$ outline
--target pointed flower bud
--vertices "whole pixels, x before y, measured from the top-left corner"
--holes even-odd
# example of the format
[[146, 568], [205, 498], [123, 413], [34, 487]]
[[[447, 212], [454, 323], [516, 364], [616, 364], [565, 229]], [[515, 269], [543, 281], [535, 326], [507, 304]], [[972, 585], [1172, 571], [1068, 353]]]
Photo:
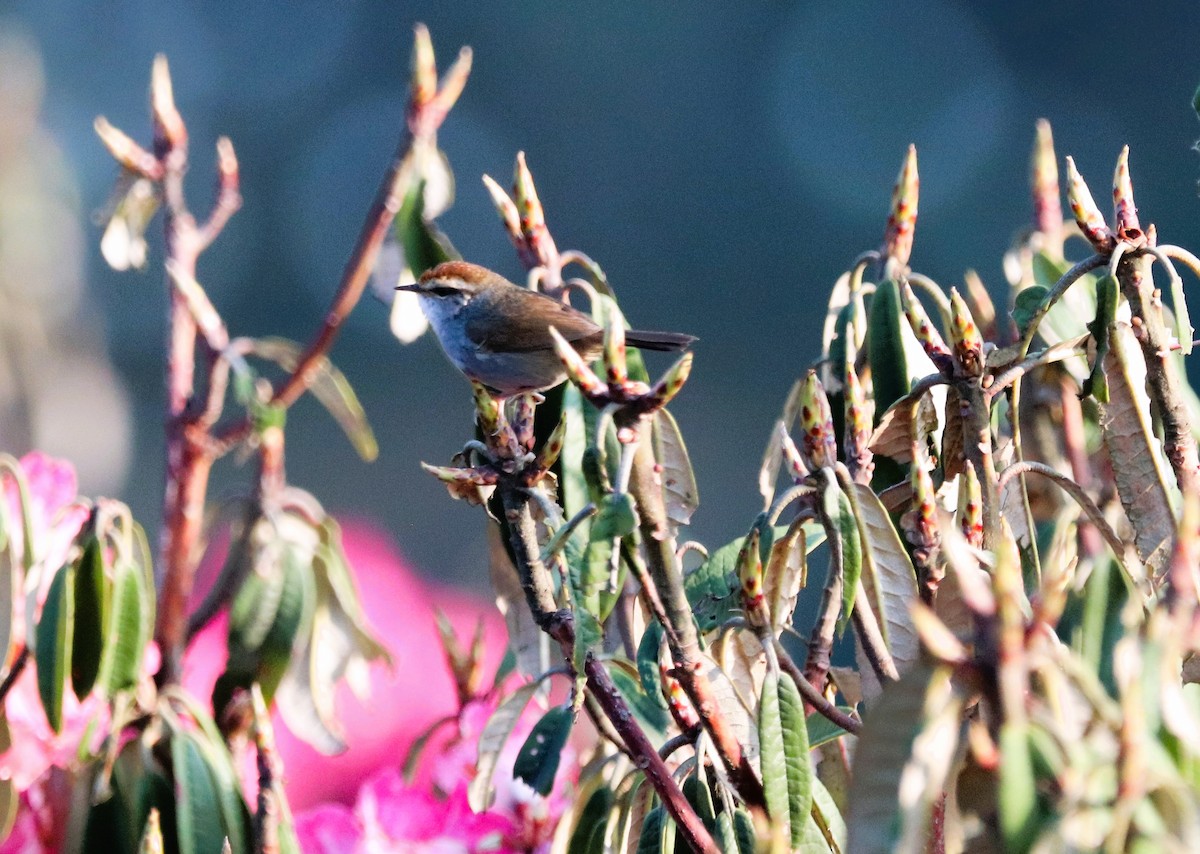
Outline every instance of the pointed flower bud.
[[218, 188], [219, 193], [226, 196], [237, 196], [240, 191], [240, 179], [239, 166], [234, 147], [231, 140], [225, 136], [221, 136], [216, 143], [217, 156]]
[[1118, 158], [1114, 172], [1113, 185], [1114, 219], [1116, 232], [1119, 237], [1136, 239], [1142, 236], [1133, 195], [1133, 189], [1128, 165], [1129, 147], [1125, 145]]
[[1056, 253], [1061, 251], [1063, 215], [1061, 203], [1059, 176], [1050, 122], [1039, 118], [1031, 161], [1031, 184], [1034, 213], [1034, 227], [1053, 243]]
[[851, 475], [857, 482], [868, 483], [873, 469], [873, 454], [869, 447], [870, 439], [873, 431], [864, 388], [851, 361], [845, 365], [844, 384], [845, 414], [845, 439], [844, 444], [846, 463]]
[[693, 732], [701, 725], [700, 718], [678, 679], [673, 676], [667, 666], [660, 664], [660, 674], [663, 693], [673, 717], [683, 732]]
[[434, 50], [428, 29], [423, 23], [417, 23], [414, 27], [414, 43], [411, 64], [411, 79], [410, 98], [412, 106], [417, 109], [422, 108], [432, 100], [437, 90], [437, 74]]
[[646, 398], [644, 411], [653, 411], [665, 407], [680, 391], [689, 377], [693, 362], [693, 353], [688, 352], [675, 362], [649, 392]]
[[902, 281], [901, 286], [901, 300], [905, 315], [914, 334], [934, 365], [944, 373], [951, 372], [953, 365], [952, 354], [940, 334], [934, 326], [924, 308], [916, 297], [908, 281]]
[[923, 600], [928, 603], [933, 601], [944, 574], [944, 569], [940, 560], [941, 535], [938, 525], [936, 495], [927, 466], [918, 458], [912, 465], [911, 480], [913, 491], [913, 510], [905, 516], [902, 522], [908, 541], [914, 545], [913, 560], [918, 572]]
[[173, 88], [166, 56], [159, 53], [155, 58], [152, 68], [151, 87], [151, 110], [154, 122], [156, 148], [160, 154], [167, 150], [184, 146], [187, 140], [186, 126], [176, 107], [173, 95]]
[[543, 472], [550, 469], [557, 461], [564, 447], [567, 422], [565, 417], [562, 417], [538, 453], [534, 468]]
[[1068, 200], [1074, 217], [1083, 235], [1099, 253], [1104, 253], [1111, 251], [1115, 243], [1115, 239], [1094, 200], [1089, 188], [1077, 170], [1072, 158], [1069, 155], [1066, 159], [1068, 175]]
[[460, 51], [455, 61], [447, 71], [443, 78], [440, 87], [428, 107], [439, 117], [438, 124], [455, 104], [465, 88], [472, 67], [473, 53], [471, 48], [464, 46]]
[[960, 374], [967, 377], [981, 377], [984, 369], [983, 342], [982, 336], [965, 302], [953, 287], [950, 292], [951, 316], [951, 336]]
[[590, 399], [603, 396], [608, 394], [608, 388], [596, 375], [584, 359], [552, 325], [550, 331], [554, 344], [555, 350], [566, 371], [569, 378], [580, 390], [582, 394]]
[[504, 189], [493, 179], [485, 174], [482, 179], [484, 184], [503, 223], [511, 241], [520, 253], [527, 250], [521, 228], [519, 215], [515, 204]]
[[782, 420], [777, 423], [780, 445], [784, 459], [788, 466], [793, 479], [798, 485], [810, 476], [810, 472], [802, 455], [789, 434], [786, 426]]
[[526, 242], [541, 265], [549, 267], [557, 257], [557, 250], [546, 225], [544, 214], [531, 173], [527, 166], [524, 152], [518, 152], [514, 174], [514, 196], [520, 220], [520, 227]]
[[494, 437], [500, 433], [503, 417], [499, 402], [482, 384], [472, 381], [472, 387], [473, 397], [476, 409], [476, 420], [483, 434], [488, 437]]
[[964, 282], [966, 289], [966, 296], [971, 312], [983, 330], [995, 330], [996, 312], [994, 303], [984, 284], [976, 271], [969, 268], [964, 274]]
[[958, 521], [965, 539], [972, 547], [983, 548], [983, 539], [982, 496], [980, 482], [973, 466], [966, 466], [959, 483], [958, 504]]
[[911, 255], [918, 208], [919, 184], [916, 150], [914, 145], [910, 145], [893, 191], [891, 208], [886, 228], [882, 251], [885, 258], [893, 258], [902, 266], [907, 266]]
[[738, 571], [742, 601], [748, 623], [755, 628], [761, 628], [769, 624], [769, 619], [765, 605], [763, 582], [763, 567], [760, 548], [760, 533], [756, 524], [744, 541], [738, 557]]
[[154, 181], [160, 180], [162, 176], [162, 167], [158, 160], [126, 134], [109, 123], [105, 117], [99, 115], [94, 121], [94, 130], [106, 148], [121, 167], [129, 172]]
[[603, 343], [606, 377], [610, 386], [624, 386], [628, 380], [624, 319], [614, 303], [607, 301], [606, 318]]
[[521, 394], [514, 397], [511, 425], [518, 442], [527, 451], [531, 451], [534, 440], [535, 395], [531, 394]]
[[464, 500], [473, 505], [478, 506], [486, 503], [498, 481], [498, 472], [487, 466], [471, 467], [435, 466], [421, 462], [423, 469], [445, 484], [451, 497], [457, 500]]
[[803, 449], [811, 468], [817, 469], [833, 466], [837, 460], [836, 442], [829, 403], [824, 389], [815, 372], [810, 369], [801, 388], [800, 401], [800, 424], [804, 434]]
[[164, 842], [161, 827], [160, 811], [155, 807], [151, 807], [148, 815], [139, 847], [139, 854], [164, 854]]

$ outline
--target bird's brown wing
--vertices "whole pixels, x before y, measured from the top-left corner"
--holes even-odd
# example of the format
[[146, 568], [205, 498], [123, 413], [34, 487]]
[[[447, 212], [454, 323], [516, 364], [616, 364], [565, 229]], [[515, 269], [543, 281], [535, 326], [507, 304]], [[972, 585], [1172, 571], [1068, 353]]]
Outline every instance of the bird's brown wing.
[[[553, 345], [549, 330], [550, 325], [555, 327], [568, 342], [591, 345], [599, 342], [603, 331], [588, 316], [568, 305], [540, 293], [528, 291], [514, 294], [506, 289], [499, 292], [493, 291], [478, 297], [466, 309], [465, 335], [476, 345], [491, 352], [526, 352], [550, 349]], [[514, 304], [528, 303], [530, 297], [538, 300], [539, 311], [513, 309]], [[511, 319], [505, 323], [492, 322], [487, 318], [494, 317], [498, 310]]]

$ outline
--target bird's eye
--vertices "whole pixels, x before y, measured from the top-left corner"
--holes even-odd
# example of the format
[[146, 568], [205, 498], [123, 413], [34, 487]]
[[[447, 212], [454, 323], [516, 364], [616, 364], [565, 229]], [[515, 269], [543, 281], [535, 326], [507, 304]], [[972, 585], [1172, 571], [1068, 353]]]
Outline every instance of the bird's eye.
[[442, 297], [455, 295], [460, 293], [459, 289], [452, 286], [436, 285], [429, 288], [428, 292], [433, 295]]

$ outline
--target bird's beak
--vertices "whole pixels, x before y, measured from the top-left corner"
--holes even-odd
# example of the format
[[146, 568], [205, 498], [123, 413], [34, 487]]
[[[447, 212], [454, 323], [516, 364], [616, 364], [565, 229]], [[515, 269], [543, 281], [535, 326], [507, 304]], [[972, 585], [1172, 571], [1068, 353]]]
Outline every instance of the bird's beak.
[[406, 291], [418, 293], [422, 292], [424, 289], [420, 283], [412, 283], [412, 284], [396, 286], [395, 290], [400, 291]]

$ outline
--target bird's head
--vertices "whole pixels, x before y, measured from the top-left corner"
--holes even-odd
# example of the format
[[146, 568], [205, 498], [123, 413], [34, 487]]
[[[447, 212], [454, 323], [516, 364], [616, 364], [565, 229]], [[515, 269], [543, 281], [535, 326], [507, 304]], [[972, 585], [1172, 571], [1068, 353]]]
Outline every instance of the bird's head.
[[409, 285], [398, 286], [397, 290], [413, 292], [423, 297], [437, 300], [445, 299], [457, 302], [466, 303], [483, 292], [498, 285], [502, 286], [511, 285], [503, 277], [481, 266], [461, 261], [449, 261], [431, 268], [421, 275], [417, 282]]

